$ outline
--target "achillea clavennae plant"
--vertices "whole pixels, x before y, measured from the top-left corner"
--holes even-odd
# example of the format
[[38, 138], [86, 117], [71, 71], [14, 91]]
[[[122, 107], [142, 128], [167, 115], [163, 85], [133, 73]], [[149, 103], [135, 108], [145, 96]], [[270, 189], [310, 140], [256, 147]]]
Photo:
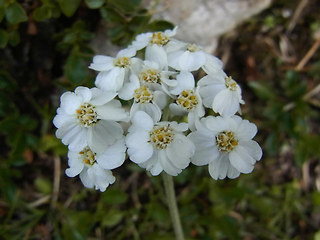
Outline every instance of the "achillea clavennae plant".
[[[257, 132], [257, 126], [240, 117], [240, 104], [244, 104], [241, 94], [241, 89], [237, 82], [224, 72], [222, 62], [217, 58], [203, 51], [201, 47], [193, 43], [187, 43], [174, 38], [177, 28], [162, 32], [149, 32], [138, 35], [131, 45], [119, 52], [116, 57], [96, 55], [89, 67], [98, 72], [95, 82], [96, 88], [77, 87], [74, 92], [66, 92], [61, 97], [61, 104], [53, 121], [57, 128], [56, 135], [69, 148], [68, 159], [69, 168], [65, 172], [70, 178], [79, 175], [84, 186], [103, 191], [116, 180], [111, 171], [123, 164], [127, 153], [129, 159], [155, 176], [165, 171], [164, 180], [171, 214], [177, 239], [184, 239], [174, 196], [172, 178], [167, 175], [176, 176], [192, 163], [198, 166], [208, 165], [210, 175], [213, 179], [236, 178], [242, 173], [251, 173], [255, 163], [262, 158], [262, 149], [253, 139]], [[119, 121], [131, 122], [128, 133], [124, 133]], [[128, 113], [122, 106], [119, 99], [132, 103]], [[202, 69], [205, 75], [200, 79], [195, 79], [193, 73]], [[208, 112], [214, 112], [214, 115], [208, 116]], [[146, 56], [142, 60], [137, 56]]]

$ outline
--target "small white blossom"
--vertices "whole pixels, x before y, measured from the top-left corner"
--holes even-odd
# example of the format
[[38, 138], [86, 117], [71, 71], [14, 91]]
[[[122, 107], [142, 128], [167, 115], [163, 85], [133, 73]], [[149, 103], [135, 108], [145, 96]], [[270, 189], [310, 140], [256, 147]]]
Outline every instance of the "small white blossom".
[[89, 89], [85, 87], [77, 87], [74, 92], [65, 92], [61, 97], [61, 103], [53, 122], [57, 128], [56, 135], [70, 150], [77, 151], [82, 150], [85, 146], [89, 146], [93, 151], [98, 152], [115, 143], [119, 139], [123, 138], [123, 129], [117, 121], [129, 121], [129, 116], [121, 106], [121, 103], [117, 100], [112, 99], [116, 96], [116, 92], [105, 92], [97, 88]]
[[217, 179], [223, 179], [227, 176], [229, 178], [234, 178], [238, 177], [240, 173], [248, 173], [252, 172], [254, 165], [262, 156], [262, 151], [258, 143], [252, 140], [257, 131], [256, 125], [246, 120], [242, 120], [241, 117], [235, 115], [231, 117], [214, 117], [210, 116], [197, 123], [197, 131], [190, 133], [188, 137], [192, 140], [195, 145], [195, 153], [192, 159], [192, 163], [199, 166], [209, 164], [209, 172], [212, 178]]
[[168, 65], [168, 61], [167, 57], [166, 48], [170, 43], [171, 39], [176, 33], [177, 26], [172, 30], [166, 30], [163, 32], [155, 32], [153, 33], [151, 32], [140, 34], [136, 37], [135, 41], [133, 41], [131, 47], [135, 48], [136, 50], [140, 50], [146, 47], [145, 52], [145, 59], [154, 62], [158, 63], [161, 68], [166, 68]]
[[190, 164], [190, 158], [194, 152], [194, 145], [182, 132], [187, 131], [187, 124], [183, 123], [169, 122], [161, 122], [155, 123], [149, 115], [139, 110], [132, 119], [132, 124], [128, 131], [129, 132], [126, 138], [126, 144], [128, 148], [127, 152], [131, 160], [152, 173], [153, 176], [158, 175], [163, 171], [173, 176], [177, 175]]
[[123, 88], [119, 92], [119, 98], [126, 100], [131, 100], [134, 96], [134, 91], [142, 85], [144, 85], [150, 89], [154, 91], [158, 90], [163, 91], [169, 95], [170, 95], [168, 91], [168, 86], [173, 87], [177, 85], [177, 80], [168, 79], [177, 73], [171, 71], [167, 71], [163, 69], [161, 69], [157, 63], [148, 61], [144, 61], [144, 63], [140, 71], [136, 74], [132, 74], [130, 77], [130, 81], [124, 84]]
[[206, 53], [202, 51], [201, 47], [197, 46], [196, 44], [192, 44], [183, 42], [176, 41], [176, 49], [169, 52], [168, 53], [168, 65], [173, 68], [177, 70], [184, 71], [195, 71], [199, 69], [201, 67], [205, 65], [206, 61]]
[[90, 188], [95, 187], [96, 190], [105, 191], [107, 187], [111, 184], [115, 182], [115, 178], [110, 170], [118, 167], [122, 165], [125, 159], [125, 152], [126, 148], [124, 143], [124, 139], [120, 139], [114, 144], [106, 148], [103, 152], [97, 153], [91, 150], [88, 146], [80, 151], [73, 151], [69, 150], [68, 155], [68, 163], [69, 167], [66, 171], [66, 175], [70, 177], [74, 177], [79, 175], [81, 180], [85, 187]]
[[216, 112], [223, 116], [231, 116], [240, 110], [240, 104], [244, 104], [241, 94], [241, 89], [237, 83], [230, 77], [229, 77], [221, 70], [215, 74], [211, 74], [207, 75], [201, 79], [200, 79], [198, 83], [200, 96], [202, 97], [203, 103], [206, 107], [211, 108]]
[[98, 55], [93, 58], [93, 63], [90, 64], [89, 68], [94, 70], [99, 71], [99, 73], [96, 78], [95, 85], [99, 88], [106, 91], [116, 91], [120, 90], [125, 82], [129, 81], [129, 76], [133, 73], [137, 72], [142, 62], [140, 59], [134, 57], [136, 53], [135, 48], [128, 48], [119, 52], [115, 58], [107, 56]]

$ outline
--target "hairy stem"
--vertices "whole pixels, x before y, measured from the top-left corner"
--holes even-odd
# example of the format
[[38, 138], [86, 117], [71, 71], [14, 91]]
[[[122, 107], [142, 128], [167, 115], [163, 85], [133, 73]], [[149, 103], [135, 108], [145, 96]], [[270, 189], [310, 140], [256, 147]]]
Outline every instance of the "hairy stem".
[[162, 175], [163, 177], [164, 186], [167, 197], [167, 202], [169, 209], [174, 230], [175, 234], [177, 240], [184, 240], [183, 230], [182, 227], [178, 209], [177, 204], [174, 187], [174, 184], [172, 176], [171, 176], [166, 173], [164, 171]]

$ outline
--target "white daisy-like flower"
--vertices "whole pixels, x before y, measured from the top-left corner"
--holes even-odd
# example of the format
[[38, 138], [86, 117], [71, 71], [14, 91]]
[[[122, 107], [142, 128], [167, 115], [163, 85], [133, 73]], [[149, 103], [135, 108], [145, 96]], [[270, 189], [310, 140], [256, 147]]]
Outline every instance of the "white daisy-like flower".
[[176, 80], [177, 78], [177, 86], [171, 89], [170, 93], [177, 95], [176, 102], [169, 105], [170, 110], [176, 115], [180, 115], [180, 116], [188, 114], [188, 125], [190, 130], [195, 130], [195, 122], [199, 120], [205, 113], [204, 107], [203, 107], [201, 98], [198, 91], [198, 88], [195, 88], [195, 81], [193, 75], [189, 72], [183, 71], [177, 75]]
[[228, 77], [222, 70], [214, 74], [210, 74], [206, 76], [199, 80], [198, 84], [199, 88], [199, 93], [203, 101], [204, 106], [211, 108], [216, 112], [223, 116], [233, 116], [236, 112], [240, 111], [240, 104], [244, 104], [241, 94], [241, 89], [239, 85], [230, 77]]
[[205, 110], [202, 104], [202, 101], [200, 96], [198, 92], [198, 88], [194, 88], [196, 89], [187, 89], [182, 91], [178, 96], [175, 103], [170, 103], [169, 107], [172, 113], [179, 116], [188, 115], [188, 126], [190, 130], [194, 131], [195, 129], [195, 124], [198, 120], [199, 122], [200, 117], [203, 117], [205, 113]]
[[139, 111], [143, 111], [147, 113], [155, 122], [159, 121], [161, 118], [162, 113], [161, 109], [162, 109], [166, 106], [167, 102], [167, 97], [165, 93], [161, 91], [155, 90], [157, 91], [153, 91], [145, 86], [145, 84], [134, 90], [134, 101], [131, 107], [130, 111], [130, 115], [131, 117], [135, 115], [135, 113]]
[[151, 32], [140, 34], [135, 39], [130, 47], [132, 47], [137, 50], [142, 50], [140, 49], [146, 48], [145, 51], [145, 59], [154, 62], [158, 63], [161, 68], [163, 68], [167, 67], [168, 63], [166, 49], [172, 39], [172, 38], [176, 33], [177, 27], [173, 28], [175, 29], [170, 30], [166, 30], [163, 32], [155, 32], [153, 33]]
[[118, 52], [117, 56], [114, 58], [108, 56], [98, 55], [93, 58], [93, 63], [89, 64], [89, 68], [94, 70], [99, 71], [95, 81], [95, 85], [99, 88], [106, 91], [116, 91], [120, 90], [125, 82], [129, 81], [129, 75], [134, 74], [141, 68], [142, 60], [135, 58], [136, 50], [133, 48], [128, 48]]
[[175, 50], [168, 50], [168, 65], [173, 68], [177, 70], [184, 71], [195, 71], [206, 64], [206, 60], [207, 60], [206, 54], [200, 47], [195, 44], [192, 44], [183, 42], [175, 41], [177, 46], [176, 45]]
[[121, 103], [117, 100], [112, 99], [116, 96], [116, 92], [105, 92], [97, 88], [90, 89], [85, 87], [77, 87], [74, 92], [65, 92], [61, 97], [61, 102], [60, 106], [57, 110], [57, 114], [53, 120], [54, 125], [58, 128], [55, 135], [72, 151], [79, 151], [88, 146], [95, 152], [102, 152], [106, 147], [111, 145], [123, 137], [123, 129], [117, 121], [128, 121], [129, 119], [128, 113], [121, 107]]
[[68, 163], [69, 167], [66, 171], [66, 175], [70, 177], [74, 177], [79, 175], [82, 182], [85, 187], [90, 188], [95, 187], [96, 190], [105, 191], [107, 187], [111, 184], [115, 182], [115, 178], [110, 170], [118, 167], [122, 165], [125, 159], [125, 153], [126, 149], [124, 141], [124, 138], [119, 140], [112, 145], [106, 148], [103, 152], [97, 153], [93, 151], [87, 146], [80, 151], [73, 151], [69, 150], [68, 155]]
[[262, 151], [258, 143], [251, 139], [256, 135], [257, 129], [256, 125], [235, 115], [231, 117], [214, 117], [210, 116], [197, 123], [197, 131], [190, 133], [188, 136], [195, 145], [195, 153], [191, 160], [193, 164], [200, 166], [208, 164], [211, 177], [215, 179], [234, 178], [238, 177], [242, 173], [248, 173], [252, 172], [255, 163], [261, 159], [262, 155]]
[[186, 123], [166, 122], [161, 122], [155, 123], [149, 115], [139, 110], [132, 119], [132, 124], [128, 131], [129, 132], [126, 138], [126, 144], [128, 148], [127, 152], [131, 160], [152, 173], [152, 175], [159, 175], [163, 170], [170, 175], [175, 176], [188, 166], [190, 162], [190, 158], [194, 153], [194, 145], [182, 132], [186, 131], [188, 127]]
[[168, 91], [168, 86], [173, 87], [177, 85], [177, 81], [173, 79], [170, 79], [170, 76], [176, 75], [176, 72], [168, 71], [161, 69], [157, 63], [145, 60], [143, 65], [141, 69], [137, 75], [134, 74], [130, 76], [130, 81], [124, 84], [123, 88], [119, 92], [119, 97], [124, 100], [128, 100], [134, 98], [134, 91], [142, 85], [144, 85], [150, 89], [154, 91], [156, 90], [163, 91], [169, 95], [171, 94]]

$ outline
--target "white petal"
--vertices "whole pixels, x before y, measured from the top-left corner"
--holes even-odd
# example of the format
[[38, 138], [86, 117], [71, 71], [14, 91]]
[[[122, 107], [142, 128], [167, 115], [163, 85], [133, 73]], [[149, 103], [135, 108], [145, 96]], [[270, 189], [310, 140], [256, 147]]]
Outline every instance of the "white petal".
[[110, 71], [105, 72], [101, 72], [97, 75], [95, 83], [96, 86], [101, 89], [105, 91], [117, 91], [122, 87], [124, 79], [125, 70], [121, 68], [117, 67], [115, 67], [110, 70]]
[[231, 130], [230, 127], [229, 121], [228, 120], [229, 118], [219, 116], [215, 117], [210, 116], [210, 117], [205, 118], [203, 122], [206, 127], [216, 134], [226, 130]]
[[179, 61], [181, 56], [184, 52], [183, 50], [179, 50], [179, 51], [170, 52], [168, 55], [168, 65], [173, 68], [177, 70], [181, 70], [180, 68]]
[[120, 121], [128, 121], [128, 113], [123, 109], [119, 100], [111, 100], [111, 101], [101, 106], [97, 106], [96, 109], [96, 111], [101, 119], [107, 120]]
[[69, 126], [71, 124], [75, 123], [77, 121], [74, 115], [64, 114], [59, 114], [55, 116], [53, 120], [53, 124], [54, 124], [56, 128], [59, 128], [64, 125]]
[[75, 89], [75, 94], [81, 97], [83, 102], [89, 102], [92, 96], [91, 90], [89, 88], [80, 86]]
[[255, 136], [257, 132], [257, 128], [255, 124], [251, 123], [247, 120], [242, 120], [238, 127], [237, 132], [237, 136], [242, 140], [246, 141], [250, 140]]
[[103, 91], [100, 89], [96, 88], [92, 88], [91, 90], [92, 94], [92, 99], [91, 97], [90, 103], [96, 106], [102, 105], [112, 100], [118, 94], [114, 91]]
[[201, 133], [197, 131], [189, 134], [188, 136], [195, 146], [195, 152], [191, 159], [192, 163], [198, 166], [201, 166], [206, 165], [213, 161], [218, 157], [219, 153], [214, 141], [215, 139], [214, 135], [210, 136], [201, 134]]
[[204, 71], [208, 74], [215, 74], [220, 71], [222, 70], [223, 64], [221, 60], [216, 57], [209, 54], [206, 54], [206, 62], [204, 66], [202, 67]]
[[243, 147], [254, 160], [259, 161], [261, 159], [262, 155], [262, 150], [258, 143], [252, 140], [248, 140], [250, 141], [240, 141], [238, 147]]
[[136, 49], [132, 47], [128, 47], [128, 48], [120, 50], [117, 55], [117, 57], [130, 57], [128, 58], [135, 56], [136, 52]]
[[217, 180], [218, 179], [224, 179], [227, 175], [228, 169], [230, 165], [227, 154], [221, 154], [216, 160], [209, 163], [209, 173], [213, 179]]
[[90, 64], [89, 68], [98, 71], [109, 71], [113, 66], [113, 58], [108, 56], [98, 55], [93, 58], [93, 63]]
[[198, 70], [201, 66], [205, 64], [206, 58], [205, 54], [201, 51], [193, 52], [186, 51], [181, 55], [180, 59], [179, 64], [181, 70], [190, 71], [194, 71]]
[[127, 152], [130, 157], [131, 160], [136, 163], [142, 163], [150, 159], [153, 153], [153, 149], [152, 144], [148, 143], [149, 137], [149, 133], [147, 132], [136, 132], [132, 133], [129, 133], [126, 137], [126, 144], [128, 148]]
[[120, 90], [118, 95], [120, 96], [118, 97], [124, 100], [129, 100], [133, 98], [134, 97], [134, 93], [135, 89], [139, 88], [140, 86], [139, 80], [138, 79], [136, 75], [131, 75], [130, 77], [130, 81], [124, 84], [124, 85]]
[[217, 112], [223, 116], [227, 116], [226, 117], [234, 115], [240, 108], [240, 104], [239, 103], [238, 98], [235, 93], [227, 89], [220, 91], [215, 97], [212, 105], [212, 109], [216, 112]]
[[169, 92], [176, 95], [177, 95], [181, 93], [184, 89], [185, 90], [193, 89], [195, 85], [195, 81], [193, 75], [189, 72], [184, 71], [179, 74], [178, 74], [176, 78], [178, 83], [178, 85]]
[[56, 134], [57, 138], [61, 139], [62, 143], [66, 145], [69, 145], [68, 148], [75, 151], [82, 150], [87, 144], [87, 139], [86, 134], [87, 130], [85, 128], [81, 127], [77, 124], [73, 123], [74, 124], [67, 125], [65, 124], [58, 129], [57, 128]]
[[[138, 111], [133, 115], [132, 122], [132, 126], [136, 127], [134, 128], [139, 128], [139, 129], [147, 131], [151, 131], [154, 125], [154, 122], [150, 116], [146, 113], [142, 111]], [[129, 127], [129, 131], [130, 133], [130, 129]]]
[[227, 173], [227, 177], [231, 179], [237, 178], [240, 174], [240, 172], [230, 164], [229, 165]]
[[175, 115], [182, 116], [187, 114], [188, 112], [185, 110], [180, 106], [175, 103], [171, 103], [169, 106], [170, 111]]
[[240, 148], [236, 148], [231, 152], [229, 153], [229, 157], [231, 165], [235, 167], [236, 169], [242, 173], [251, 173], [254, 167], [252, 164], [256, 161], [247, 153], [249, 152], [244, 151]]
[[101, 154], [97, 154], [97, 160], [96, 160], [101, 167], [105, 169], [113, 169], [118, 167], [122, 165], [125, 160], [125, 154], [126, 148], [124, 138], [119, 140], [114, 144], [107, 148], [108, 149]]
[[168, 65], [167, 60], [167, 55], [165, 51], [162, 46], [158, 46], [157, 44], [154, 44], [147, 46], [145, 54], [145, 59], [151, 61], [155, 62], [158, 64], [159, 64], [160, 69], [162, 69], [166, 67]]
[[[70, 163], [70, 160], [72, 159], [69, 158], [68, 163], [69, 163], [69, 167], [65, 172], [68, 177], [74, 177], [79, 174], [83, 170], [84, 166], [84, 164], [77, 158], [73, 160], [76, 160], [72, 162], [72, 166]], [[68, 153], [68, 158], [69, 156], [69, 155]]]
[[88, 129], [88, 144], [91, 149], [95, 152], [103, 152], [106, 148], [107, 147], [111, 145], [115, 142], [123, 137], [123, 130], [121, 126], [117, 123], [113, 121], [103, 120], [101, 120], [95, 125]]
[[168, 160], [176, 167], [180, 169], [184, 169], [185, 168], [189, 165], [190, 161], [190, 157], [194, 154], [195, 148], [194, 144], [185, 136], [181, 134], [176, 134], [172, 143], [166, 148], [166, 152], [168, 157]]
[[158, 106], [161, 110], [162, 109], [167, 105], [167, 96], [164, 92], [160, 91], [154, 91], [154, 101]]
[[94, 179], [92, 179], [92, 177], [88, 175], [88, 169], [84, 169], [80, 174], [80, 178], [83, 184], [86, 188], [93, 188], [94, 186]]
[[76, 113], [76, 111], [80, 106], [83, 102], [81, 97], [76, 95], [75, 93], [70, 92], [66, 92], [64, 93], [63, 93], [60, 99], [61, 103], [60, 108], [66, 113], [71, 114]]
[[162, 167], [163, 167], [164, 171], [170, 175], [175, 176], [177, 176], [181, 171], [182, 170], [178, 168], [173, 165], [168, 159], [168, 157], [165, 150], [160, 150], [158, 153], [158, 157]]

